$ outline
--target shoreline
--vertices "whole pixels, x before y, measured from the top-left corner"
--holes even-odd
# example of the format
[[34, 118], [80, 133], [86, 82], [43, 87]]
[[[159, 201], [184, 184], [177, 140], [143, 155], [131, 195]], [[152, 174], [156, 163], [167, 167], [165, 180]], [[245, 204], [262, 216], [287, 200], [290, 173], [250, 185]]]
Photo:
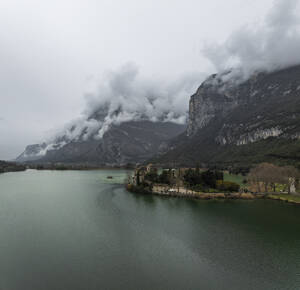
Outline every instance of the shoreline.
[[164, 197], [169, 198], [181, 198], [197, 200], [220, 200], [218, 201], [225, 200], [258, 200], [265, 199], [279, 201], [294, 204], [300, 205], [300, 195], [285, 194], [279, 193], [235, 193], [211, 193], [193, 192], [190, 190], [184, 190], [187, 192], [177, 191], [172, 192], [168, 191], [162, 191], [154, 190], [150, 191], [145, 189], [138, 188], [127, 184], [126, 188], [128, 192], [147, 195], [152, 195]]
[[269, 194], [267, 198], [273, 200], [281, 201], [282, 202], [290, 203], [300, 205], [300, 195], [296, 195], [290, 194], [279, 195]]

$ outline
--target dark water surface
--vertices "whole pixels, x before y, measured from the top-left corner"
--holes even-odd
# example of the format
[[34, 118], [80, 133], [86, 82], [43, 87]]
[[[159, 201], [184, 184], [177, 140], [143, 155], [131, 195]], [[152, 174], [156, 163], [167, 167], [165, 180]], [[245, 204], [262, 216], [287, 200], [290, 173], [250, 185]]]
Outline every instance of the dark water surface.
[[[300, 289], [300, 207], [274, 201], [236, 201], [228, 202], [196, 201], [135, 195], [126, 192], [122, 185], [112, 183], [123, 179], [124, 171], [28, 171], [21, 173], [9, 173], [0, 175], [0, 289], [8, 290], [105, 289]], [[107, 175], [117, 176], [111, 181], [106, 180]]]

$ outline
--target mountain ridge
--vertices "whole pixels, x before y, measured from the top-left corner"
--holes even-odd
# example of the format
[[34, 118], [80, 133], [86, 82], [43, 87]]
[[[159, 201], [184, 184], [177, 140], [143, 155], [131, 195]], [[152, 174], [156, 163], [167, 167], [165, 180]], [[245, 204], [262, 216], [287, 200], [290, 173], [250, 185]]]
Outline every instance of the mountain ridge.
[[176, 161], [184, 165], [195, 165], [195, 163], [214, 164], [244, 164], [248, 166], [253, 163], [269, 161], [299, 165], [298, 159], [300, 155], [300, 65], [272, 72], [262, 72], [252, 75], [248, 80], [240, 82], [228, 78], [228, 72], [224, 74], [214, 74], [201, 84], [197, 91], [190, 99], [188, 127], [186, 133], [169, 143], [169, 152], [157, 158], [158, 162], [167, 163]]
[[120, 166], [129, 163], [139, 163], [143, 162], [159, 152], [163, 152], [166, 141], [181, 133], [185, 130], [186, 126], [169, 122], [154, 122], [143, 120], [145, 121], [133, 121], [127, 122], [117, 125], [112, 125], [104, 134], [102, 138], [98, 139], [91, 137], [87, 139], [75, 139], [68, 141], [64, 141], [66, 137], [60, 137], [56, 143], [50, 144], [45, 143], [32, 145], [27, 146], [25, 150], [17, 159], [18, 162], [43, 163], [73, 163], [97, 165], [108, 166]]

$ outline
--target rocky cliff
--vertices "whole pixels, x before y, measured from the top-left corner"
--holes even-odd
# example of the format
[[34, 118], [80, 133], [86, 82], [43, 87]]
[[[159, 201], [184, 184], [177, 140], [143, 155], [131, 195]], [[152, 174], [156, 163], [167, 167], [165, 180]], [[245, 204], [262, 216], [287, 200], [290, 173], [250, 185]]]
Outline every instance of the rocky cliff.
[[239, 80], [237, 74], [229, 72], [209, 77], [199, 88], [190, 100], [188, 129], [185, 136], [175, 140], [170, 146], [171, 150], [160, 159], [168, 162], [175, 159], [182, 163], [209, 162], [219, 163], [226, 162], [251, 162], [268, 160], [271, 158], [287, 162], [296, 162], [300, 156], [300, 65], [271, 73], [262, 72], [254, 74], [247, 80]]

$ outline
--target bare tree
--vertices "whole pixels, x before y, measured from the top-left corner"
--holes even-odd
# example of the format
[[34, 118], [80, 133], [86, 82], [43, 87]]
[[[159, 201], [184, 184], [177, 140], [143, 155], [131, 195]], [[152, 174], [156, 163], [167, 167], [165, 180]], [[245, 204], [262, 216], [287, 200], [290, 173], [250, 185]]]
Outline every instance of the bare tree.
[[299, 170], [292, 166], [286, 166], [282, 168], [282, 176], [284, 184], [286, 184], [286, 185], [288, 189], [288, 194], [289, 192], [290, 194], [292, 185], [294, 185], [296, 180], [298, 179], [300, 175]]
[[[258, 191], [262, 192], [263, 191], [268, 192], [270, 188], [271, 190], [276, 191], [276, 184], [279, 183], [285, 184], [284, 174], [283, 173], [283, 167], [280, 167], [270, 163], [262, 163], [257, 166], [256, 167], [251, 169], [249, 174], [248, 177], [249, 182], [256, 185], [258, 189]], [[264, 188], [262, 190], [262, 184]]]

